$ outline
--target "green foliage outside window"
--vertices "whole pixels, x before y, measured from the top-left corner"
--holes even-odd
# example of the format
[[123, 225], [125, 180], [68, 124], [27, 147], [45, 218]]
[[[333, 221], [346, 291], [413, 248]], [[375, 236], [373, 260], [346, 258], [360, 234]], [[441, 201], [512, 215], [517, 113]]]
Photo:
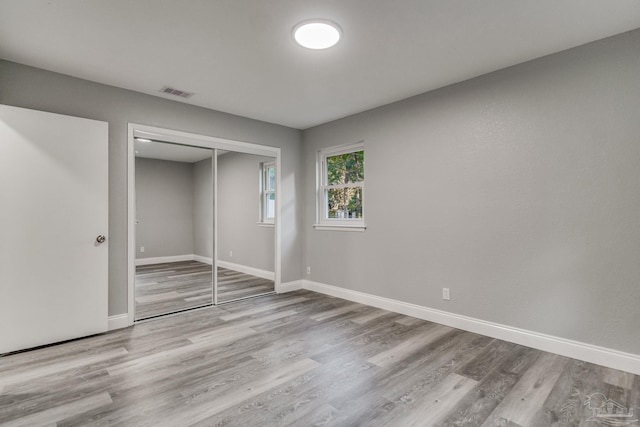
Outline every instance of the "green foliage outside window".
[[326, 193], [327, 201], [327, 212], [328, 218], [362, 218], [362, 186], [356, 185], [364, 181], [364, 150], [332, 156], [327, 156], [326, 160], [327, 174], [327, 185], [335, 188], [328, 188]]

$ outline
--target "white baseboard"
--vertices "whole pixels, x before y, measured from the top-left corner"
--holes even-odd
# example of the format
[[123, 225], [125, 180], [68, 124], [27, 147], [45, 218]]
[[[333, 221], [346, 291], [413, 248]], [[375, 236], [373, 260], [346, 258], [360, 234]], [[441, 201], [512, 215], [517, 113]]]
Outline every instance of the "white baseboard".
[[290, 292], [298, 290], [303, 289], [304, 284], [303, 280], [295, 280], [297, 281], [293, 281], [282, 283], [276, 287], [275, 291], [278, 293], [283, 293]]
[[125, 328], [129, 326], [129, 318], [127, 313], [121, 314], [108, 317], [108, 330], [111, 331], [117, 329]]
[[165, 263], [174, 262], [187, 261], [194, 260], [195, 255], [191, 254], [187, 254], [183, 255], [158, 257], [143, 258], [137, 259], [136, 258], [135, 265], [138, 266]]
[[193, 260], [196, 261], [211, 265], [213, 264], [213, 261], [211, 257], [206, 257], [198, 255], [193, 255]]
[[594, 345], [557, 337], [447, 312], [396, 300], [302, 279], [302, 288], [324, 294], [410, 316], [510, 342], [580, 360], [640, 375], [640, 355], [623, 352]]
[[275, 276], [274, 272], [260, 269], [248, 266], [237, 264], [225, 261], [218, 260], [217, 263], [218, 267], [226, 268], [240, 272], [269, 280], [275, 280]]

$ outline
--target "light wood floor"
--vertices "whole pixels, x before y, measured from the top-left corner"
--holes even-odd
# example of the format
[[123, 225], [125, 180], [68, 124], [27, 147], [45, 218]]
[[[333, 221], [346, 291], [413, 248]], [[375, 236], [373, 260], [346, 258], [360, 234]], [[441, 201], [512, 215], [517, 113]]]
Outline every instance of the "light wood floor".
[[[138, 320], [212, 304], [213, 300], [212, 287], [212, 266], [198, 261], [184, 261], [140, 266], [136, 267], [135, 301], [136, 305], [135, 318]], [[218, 267], [218, 294], [219, 302], [223, 302], [236, 299], [260, 294], [274, 290], [274, 282], [228, 269]]]
[[198, 261], [184, 261], [140, 266], [136, 266], [135, 291], [135, 316], [136, 320], [196, 307], [212, 303], [212, 266]]
[[640, 377], [397, 314], [306, 291], [267, 296], [157, 319], [118, 331], [0, 358], [0, 425], [9, 426], [291, 426], [601, 426], [589, 420], [593, 410], [583, 403], [597, 392], [628, 408], [640, 407]]
[[254, 276], [228, 269], [218, 267], [218, 302], [225, 302], [241, 298], [258, 295], [275, 291], [275, 286], [274, 281]]

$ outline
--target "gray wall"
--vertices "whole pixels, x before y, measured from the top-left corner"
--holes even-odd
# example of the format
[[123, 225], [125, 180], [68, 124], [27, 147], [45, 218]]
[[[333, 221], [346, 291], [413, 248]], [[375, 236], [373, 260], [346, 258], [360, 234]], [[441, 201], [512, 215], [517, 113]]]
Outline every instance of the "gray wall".
[[[134, 122], [261, 144], [282, 147], [283, 281], [299, 280], [304, 265], [313, 267], [308, 279], [638, 354], [640, 343], [637, 339], [640, 263], [636, 260], [640, 249], [640, 193], [638, 189], [640, 156], [640, 107], [640, 31], [631, 32], [514, 67], [305, 131], [303, 147], [299, 131], [91, 82], [0, 60], [0, 103], [94, 119], [109, 122], [110, 220], [109, 245], [109, 314], [116, 315], [127, 311], [127, 243], [126, 156], [127, 122]], [[366, 209], [367, 231], [363, 233], [313, 231], [315, 210], [315, 151], [321, 148], [365, 139], [367, 176]], [[441, 301], [441, 287], [451, 287], [452, 301]], [[305, 208], [304, 217], [300, 216], [302, 200]], [[304, 243], [301, 247], [300, 232], [304, 231]]]
[[[637, 354], [640, 350], [637, 328], [640, 323], [640, 190], [640, 31], [634, 31], [510, 68], [308, 130], [303, 133], [305, 181], [304, 263], [312, 268], [311, 280]], [[315, 218], [315, 154], [319, 148], [365, 140], [367, 230], [361, 233], [318, 231], [311, 228]], [[442, 287], [451, 287], [451, 302], [441, 300]]]
[[[135, 165], [136, 211], [136, 259], [169, 256], [194, 254], [194, 181], [193, 164], [181, 162], [141, 158], [136, 158]], [[140, 252], [141, 245], [145, 248], [145, 253]]]
[[[258, 225], [259, 217], [259, 173], [260, 163], [273, 161], [273, 158], [241, 153], [226, 153], [217, 158], [218, 248], [218, 259], [242, 265], [274, 272], [274, 228], [270, 226]], [[228, 255], [233, 250], [233, 257]]]
[[283, 203], [282, 280], [286, 282], [301, 279], [301, 238], [300, 233], [302, 189], [300, 182], [302, 173], [301, 150], [301, 131], [202, 108], [88, 81], [6, 61], [0, 60], [0, 103], [10, 105], [105, 121], [109, 124], [109, 315], [127, 313], [127, 123], [132, 122], [282, 148], [282, 199]]
[[206, 159], [193, 164], [193, 180], [194, 184], [193, 189], [194, 208], [193, 225], [193, 254], [208, 258], [212, 258], [213, 254], [213, 188], [212, 165], [211, 159]]

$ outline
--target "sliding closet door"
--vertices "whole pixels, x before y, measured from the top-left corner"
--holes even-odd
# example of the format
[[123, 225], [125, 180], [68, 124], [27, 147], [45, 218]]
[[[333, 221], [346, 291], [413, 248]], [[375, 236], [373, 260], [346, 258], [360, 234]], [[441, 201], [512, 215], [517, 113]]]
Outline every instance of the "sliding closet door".
[[0, 105], [0, 243], [0, 354], [107, 331], [108, 277], [108, 124], [102, 122]]
[[275, 230], [276, 168], [275, 158], [239, 152], [224, 152], [217, 156], [216, 180], [217, 270], [217, 302], [221, 303], [275, 292]]
[[213, 229], [213, 202], [212, 167], [213, 150], [204, 148], [175, 144], [143, 138], [134, 140], [135, 156], [135, 185], [136, 213], [135, 236], [136, 245], [135, 262], [136, 266], [135, 285], [135, 320], [141, 320], [213, 304], [213, 275], [212, 271]]

